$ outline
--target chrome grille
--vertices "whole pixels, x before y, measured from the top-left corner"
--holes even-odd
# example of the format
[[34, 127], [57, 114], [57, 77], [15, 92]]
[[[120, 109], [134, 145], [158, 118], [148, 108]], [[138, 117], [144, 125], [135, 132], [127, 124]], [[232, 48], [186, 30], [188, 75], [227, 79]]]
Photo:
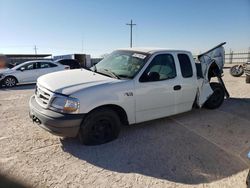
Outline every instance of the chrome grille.
[[35, 92], [36, 102], [37, 100], [38, 104], [45, 108], [47, 108], [49, 105], [52, 98], [53, 93], [46, 89], [42, 87], [37, 85]]

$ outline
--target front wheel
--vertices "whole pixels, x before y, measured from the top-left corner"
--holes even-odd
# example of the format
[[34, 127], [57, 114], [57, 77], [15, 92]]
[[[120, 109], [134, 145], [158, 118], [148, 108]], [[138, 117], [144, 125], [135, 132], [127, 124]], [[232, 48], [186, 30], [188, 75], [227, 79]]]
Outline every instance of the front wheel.
[[9, 88], [16, 86], [17, 82], [16, 78], [11, 76], [9, 76], [5, 78], [3, 82], [4, 85]]
[[213, 93], [206, 102], [205, 101], [204, 107], [208, 109], [213, 109], [217, 108], [221, 106], [224, 100], [225, 95], [225, 91], [222, 85], [221, 84], [212, 82], [211, 84], [210, 82], [210, 85], [213, 91]]
[[120, 120], [116, 112], [111, 109], [107, 108], [102, 108], [95, 110], [89, 114], [88, 115], [84, 120], [81, 126], [79, 133], [79, 138], [81, 143], [87, 145], [97, 145], [106, 143], [111, 141], [117, 138], [119, 134], [120, 130]]

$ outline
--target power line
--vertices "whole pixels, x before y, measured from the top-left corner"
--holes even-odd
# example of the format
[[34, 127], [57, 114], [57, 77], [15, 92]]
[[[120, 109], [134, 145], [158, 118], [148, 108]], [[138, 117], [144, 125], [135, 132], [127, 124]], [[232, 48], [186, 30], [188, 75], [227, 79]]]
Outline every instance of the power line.
[[134, 24], [132, 18], [129, 24], [128, 22], [126, 25], [130, 26], [130, 48], [132, 48], [133, 44], [133, 26], [136, 26], [136, 24]]

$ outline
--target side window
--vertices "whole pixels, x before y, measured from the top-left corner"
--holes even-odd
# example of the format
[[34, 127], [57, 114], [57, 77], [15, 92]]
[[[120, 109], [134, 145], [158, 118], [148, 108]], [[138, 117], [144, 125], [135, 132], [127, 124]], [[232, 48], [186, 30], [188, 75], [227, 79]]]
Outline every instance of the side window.
[[19, 68], [20, 71], [22, 69], [27, 70], [31, 70], [36, 69], [36, 63], [30, 63], [28, 64], [27, 64]]
[[161, 54], [163, 55], [158, 55], [154, 57], [154, 58], [151, 62], [147, 68], [144, 72], [140, 79], [140, 82], [160, 81], [162, 80], [171, 79], [176, 77], [176, 72], [175, 63], [172, 55], [170, 54]]
[[57, 65], [52, 63], [49, 63], [50, 67], [57, 67]]
[[192, 64], [191, 63], [189, 56], [186, 54], [178, 54], [178, 58], [180, 65], [182, 75], [184, 78], [188, 78], [193, 76]]
[[46, 62], [40, 62], [40, 68], [43, 68], [41, 69], [46, 68], [48, 68], [54, 67], [58, 66], [52, 63]]

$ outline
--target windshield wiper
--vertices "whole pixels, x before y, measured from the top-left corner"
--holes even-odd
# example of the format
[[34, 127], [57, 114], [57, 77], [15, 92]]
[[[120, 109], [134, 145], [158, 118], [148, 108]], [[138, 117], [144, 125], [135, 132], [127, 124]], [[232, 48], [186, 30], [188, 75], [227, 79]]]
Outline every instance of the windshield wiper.
[[95, 63], [93, 67], [95, 69], [92, 71], [97, 72], [97, 68]]
[[[108, 74], [110, 76], [117, 79], [121, 79], [120, 78], [118, 75], [111, 71], [107, 69], [100, 69], [105, 71], [103, 72], [104, 74], [107, 73], [106, 76]], [[102, 72], [101, 70], [100, 72]]]
[[116, 75], [120, 77], [118, 78], [124, 78], [131, 79], [133, 77], [126, 75]]

